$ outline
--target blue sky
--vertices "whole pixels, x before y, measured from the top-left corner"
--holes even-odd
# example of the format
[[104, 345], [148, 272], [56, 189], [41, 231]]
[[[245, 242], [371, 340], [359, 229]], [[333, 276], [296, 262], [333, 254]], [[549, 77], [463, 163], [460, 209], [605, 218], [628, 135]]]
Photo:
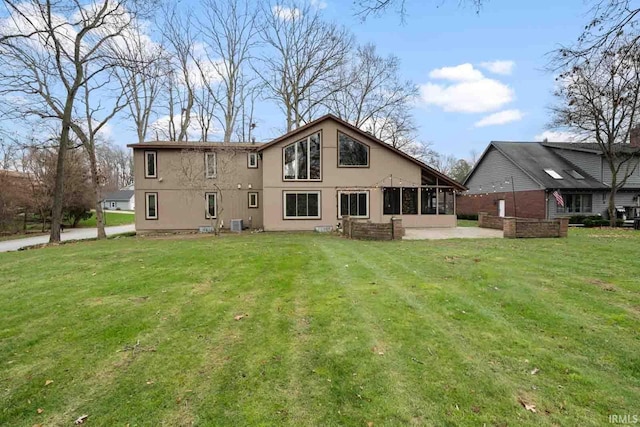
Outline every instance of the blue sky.
[[[445, 111], [443, 106], [421, 101], [414, 111], [422, 139], [431, 142], [437, 151], [466, 158], [472, 149], [481, 152], [491, 140], [531, 140], [548, 129], [549, 117], [548, 107], [553, 103], [554, 75], [544, 70], [549, 60], [547, 53], [560, 45], [574, 42], [589, 19], [589, 6], [582, 0], [530, 1], [522, 0], [487, 0], [478, 15], [472, 7], [460, 7], [457, 0], [434, 1], [407, 0], [407, 18], [403, 26], [395, 13], [388, 13], [379, 18], [370, 18], [363, 24], [353, 17], [350, 1], [338, 2], [327, 0], [326, 15], [348, 26], [355, 34], [359, 42], [374, 42], [382, 54], [394, 54], [402, 60], [402, 74], [419, 85], [434, 84], [446, 88], [461, 81], [429, 78], [431, 71], [469, 63], [486, 78], [498, 81], [511, 89], [513, 100], [494, 108], [487, 108], [506, 99], [493, 91], [479, 104], [488, 104], [485, 111], [471, 112]], [[523, 118], [506, 124], [479, 127], [473, 126], [484, 117], [504, 110], [518, 110]], [[514, 65], [510, 75], [493, 74], [479, 64], [496, 60], [513, 61]], [[466, 105], [465, 109], [482, 108], [474, 99], [474, 93], [468, 94], [470, 105], [465, 102], [465, 90], [460, 90], [454, 99], [444, 105], [448, 110], [459, 108], [458, 104]], [[495, 103], [490, 99], [496, 95]]]
[[[544, 70], [549, 60], [548, 53], [562, 44], [569, 44], [576, 40], [589, 17], [589, 5], [583, 0], [486, 0], [479, 14], [470, 6], [460, 6], [458, 0], [407, 0], [407, 18], [403, 25], [395, 11], [389, 11], [381, 17], [371, 17], [364, 23], [354, 15], [352, 0], [308, 0], [320, 6], [326, 19], [345, 26], [355, 34], [358, 43], [374, 43], [381, 55], [393, 54], [400, 58], [402, 76], [420, 86], [422, 95], [414, 110], [421, 140], [430, 142], [437, 152], [468, 158], [472, 150], [481, 153], [491, 140], [532, 140], [547, 130], [550, 117], [548, 108], [553, 102], [554, 75]], [[255, 134], [258, 140], [266, 141], [279, 135], [284, 125], [284, 118], [273, 106], [263, 105], [257, 109], [257, 127]], [[136, 140], [129, 123], [114, 124], [112, 138], [122, 144]], [[505, 60], [513, 66], [492, 71], [489, 63]], [[550, 139], [561, 139], [562, 134], [550, 135]], [[483, 122], [497, 124], [480, 126]]]

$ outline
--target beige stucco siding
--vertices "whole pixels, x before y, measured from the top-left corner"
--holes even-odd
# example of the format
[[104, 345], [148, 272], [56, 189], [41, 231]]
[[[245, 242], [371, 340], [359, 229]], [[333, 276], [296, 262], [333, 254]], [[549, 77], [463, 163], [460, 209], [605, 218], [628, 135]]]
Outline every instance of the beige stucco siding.
[[[421, 182], [422, 167], [371, 140], [364, 140], [362, 136], [332, 120], [325, 120], [310, 128], [302, 134], [288, 138], [262, 151], [263, 188], [264, 196], [263, 209], [265, 230], [313, 230], [315, 226], [335, 225], [340, 221], [338, 217], [338, 190], [369, 190], [369, 219], [373, 222], [385, 222], [390, 221], [391, 216], [383, 215], [382, 190], [383, 186], [406, 187], [419, 186]], [[321, 181], [283, 181], [283, 147], [317, 132], [321, 132]], [[283, 219], [283, 192], [292, 190], [301, 191], [321, 191], [321, 219]], [[352, 168], [338, 167], [338, 130], [343, 133], [369, 146], [369, 167], [360, 167]], [[455, 215], [396, 215], [403, 218], [403, 226], [410, 227], [455, 226]]]
[[[134, 149], [135, 174], [136, 228], [139, 232], [166, 230], [196, 230], [201, 226], [212, 226], [212, 220], [205, 217], [206, 211], [205, 192], [217, 193], [219, 218], [223, 221], [225, 228], [229, 227], [231, 219], [243, 219], [245, 227], [262, 228], [262, 173], [260, 168], [247, 168], [247, 150], [216, 150], [218, 170], [216, 178], [205, 178], [205, 156], [203, 150], [157, 149]], [[144, 157], [145, 151], [155, 151], [157, 155], [157, 178], [145, 178]], [[158, 192], [158, 219], [146, 219], [146, 193]], [[258, 208], [248, 208], [248, 192], [258, 192]]]

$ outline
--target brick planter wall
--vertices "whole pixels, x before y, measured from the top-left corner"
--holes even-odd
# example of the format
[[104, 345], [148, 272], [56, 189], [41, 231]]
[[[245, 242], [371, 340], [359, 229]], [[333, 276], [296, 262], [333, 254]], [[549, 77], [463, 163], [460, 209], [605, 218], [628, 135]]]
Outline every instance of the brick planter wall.
[[[567, 238], [569, 218], [561, 218], [553, 220], [543, 220], [527, 218], [521, 218], [507, 217], [503, 218], [497, 217], [483, 213], [479, 213], [479, 226], [485, 228], [494, 228], [498, 229], [503, 228], [504, 238], [541, 238], [554, 237]], [[502, 227], [497, 227], [498, 224], [502, 224]]]
[[490, 215], [485, 212], [479, 212], [478, 215], [478, 225], [480, 228], [503, 229], [503, 218], [498, 216]]
[[351, 239], [364, 240], [381, 240], [385, 241], [396, 240], [401, 240], [404, 234], [404, 230], [401, 218], [392, 218], [389, 223], [373, 223], [369, 221], [355, 219], [351, 219], [347, 217], [343, 217], [342, 223], [344, 236]]

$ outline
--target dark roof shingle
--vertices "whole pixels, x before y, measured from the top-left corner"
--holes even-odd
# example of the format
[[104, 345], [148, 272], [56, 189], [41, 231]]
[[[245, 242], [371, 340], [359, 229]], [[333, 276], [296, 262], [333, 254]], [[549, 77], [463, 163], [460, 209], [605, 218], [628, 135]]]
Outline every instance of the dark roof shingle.
[[[547, 189], [606, 189], [608, 187], [565, 159], [555, 153], [553, 149], [537, 142], [494, 142], [490, 143], [499, 151], [535, 181]], [[546, 172], [545, 169], [551, 169], [560, 175], [563, 179], [555, 179]], [[584, 177], [584, 179], [578, 179], [568, 172], [574, 170]]]

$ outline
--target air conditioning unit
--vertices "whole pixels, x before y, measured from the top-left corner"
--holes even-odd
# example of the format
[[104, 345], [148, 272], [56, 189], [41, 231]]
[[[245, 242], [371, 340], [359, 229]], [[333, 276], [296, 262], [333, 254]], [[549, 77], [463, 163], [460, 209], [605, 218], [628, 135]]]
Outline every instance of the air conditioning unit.
[[243, 220], [241, 219], [232, 219], [230, 223], [230, 231], [237, 232], [241, 232], [243, 228]]

